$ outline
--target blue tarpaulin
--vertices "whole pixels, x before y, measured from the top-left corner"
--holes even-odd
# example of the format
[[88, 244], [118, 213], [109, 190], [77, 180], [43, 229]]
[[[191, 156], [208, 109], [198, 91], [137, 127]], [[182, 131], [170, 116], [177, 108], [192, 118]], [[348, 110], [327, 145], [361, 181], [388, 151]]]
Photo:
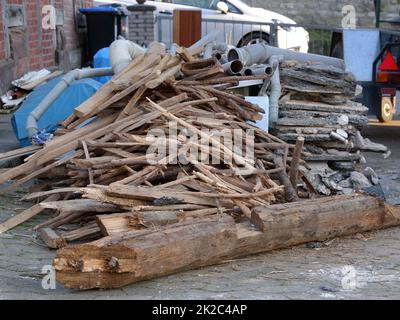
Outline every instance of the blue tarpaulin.
[[[54, 132], [60, 122], [61, 122], [71, 115], [74, 109], [94, 94], [102, 85], [101, 83], [92, 79], [81, 79], [83, 80], [74, 81], [51, 105], [38, 122], [39, 131], [44, 129], [48, 132]], [[26, 127], [27, 118], [31, 111], [33, 111], [50, 91], [54, 88], [56, 84], [60, 82], [62, 77], [58, 77], [39, 87], [29, 95], [18, 110], [14, 114], [11, 121], [16, 136], [22, 146], [29, 146], [31, 143], [28, 137], [28, 133]]]
[[[111, 65], [109, 55], [109, 47], [107, 47], [100, 50], [96, 53], [94, 57], [93, 64], [94, 68], [106, 68], [111, 67]], [[109, 81], [112, 77], [110, 76], [102, 76], [104, 77], [100, 77], [94, 78], [95, 80], [100, 82], [104, 84]]]

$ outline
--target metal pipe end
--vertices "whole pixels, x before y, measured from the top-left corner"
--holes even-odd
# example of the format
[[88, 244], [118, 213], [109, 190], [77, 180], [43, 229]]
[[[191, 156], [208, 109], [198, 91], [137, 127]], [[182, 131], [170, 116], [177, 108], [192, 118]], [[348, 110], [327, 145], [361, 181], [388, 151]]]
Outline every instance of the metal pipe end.
[[230, 66], [232, 73], [236, 74], [241, 72], [242, 71], [244, 66], [243, 67], [243, 63], [239, 60], [235, 60], [231, 62]]
[[222, 54], [219, 52], [214, 52], [213, 54], [213, 58], [214, 56], [219, 62], [222, 58]]
[[252, 76], [253, 74], [253, 72], [251, 68], [246, 68], [244, 71], [244, 75], [247, 76]]
[[273, 68], [271, 66], [267, 66], [265, 69], [265, 74], [269, 76], [272, 76], [274, 72]]
[[241, 55], [237, 48], [233, 48], [228, 51], [228, 61], [230, 62], [236, 60], [241, 60]]

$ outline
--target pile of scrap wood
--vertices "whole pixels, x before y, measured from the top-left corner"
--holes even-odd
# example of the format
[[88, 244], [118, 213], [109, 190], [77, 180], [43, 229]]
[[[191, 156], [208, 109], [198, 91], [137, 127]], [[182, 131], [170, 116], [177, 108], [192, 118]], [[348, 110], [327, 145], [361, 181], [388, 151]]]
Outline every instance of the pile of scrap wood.
[[283, 93], [280, 103], [280, 116], [276, 128], [277, 136], [286, 141], [295, 141], [298, 136], [304, 137], [306, 142], [306, 149], [310, 154], [305, 159], [312, 161], [350, 162], [355, 161], [360, 161], [361, 157], [359, 151], [373, 151], [385, 153], [389, 151], [387, 147], [370, 143], [362, 138], [360, 132], [368, 123], [367, 113], [368, 108], [355, 101], [357, 83], [353, 75], [345, 71], [318, 63], [303, 64], [290, 61], [281, 64], [281, 78]]
[[[121, 73], [117, 75], [91, 98], [78, 107], [55, 134], [55, 139], [47, 142], [43, 148], [31, 147], [3, 155], [7, 158], [33, 152], [22, 165], [6, 171], [0, 177], [0, 183], [12, 182], [0, 191], [5, 194], [33, 178], [40, 178], [41, 183], [35, 186], [36, 192], [26, 196], [25, 200], [40, 199], [39, 203], [0, 226], [2, 232], [45, 210], [54, 210], [59, 214], [35, 228], [50, 247], [59, 247], [68, 242], [89, 236], [100, 237], [213, 215], [227, 214], [238, 220], [246, 216], [250, 218], [252, 207], [298, 200], [294, 182], [303, 177], [297, 173], [302, 151], [246, 122], [260, 120], [264, 111], [258, 106], [245, 101], [241, 96], [226, 92], [225, 89], [237, 85], [240, 79], [265, 79], [266, 76], [245, 77], [227, 76], [216, 58], [194, 59], [196, 54], [181, 48], [177, 57], [165, 52], [162, 45], [154, 42], [145, 54], [139, 56]], [[80, 222], [78, 228], [65, 230], [64, 226], [72, 222]], [[248, 148], [254, 148], [254, 156], [246, 153]], [[148, 135], [157, 131], [164, 136]], [[197, 150], [198, 154], [194, 157], [191, 150]], [[149, 154], [153, 146], [156, 150]]]
[[[4, 232], [46, 210], [55, 212], [54, 216], [34, 228], [49, 247], [60, 248], [54, 261], [58, 281], [73, 289], [111, 288], [184, 270], [212, 264], [236, 257], [352, 233], [398, 225], [400, 221], [400, 213], [371, 196], [355, 195], [333, 198], [318, 198], [299, 166], [307, 166], [302, 158], [304, 140], [300, 138], [292, 145], [247, 123], [261, 119], [263, 109], [226, 90], [244, 79], [265, 79], [266, 75], [246, 77], [228, 76], [215, 58], [199, 59], [200, 50], [177, 49], [177, 57], [166, 53], [162, 45], [153, 42], [145, 54], [139, 56], [92, 97], [77, 108], [56, 133], [54, 138], [39, 150], [21, 150], [12, 154], [34, 153], [21, 165], [0, 174], [0, 184], [10, 182], [0, 193], [8, 192], [35, 178], [40, 181], [24, 199], [38, 201], [35, 205], [0, 225], [0, 232]], [[79, 239], [80, 245], [69, 245]], [[247, 154], [249, 145], [254, 152]], [[232, 134], [230, 141], [224, 133]]]
[[[386, 147], [363, 138], [360, 131], [367, 126], [368, 122], [367, 114], [368, 108], [355, 101], [357, 86], [356, 80], [352, 74], [337, 68], [319, 63], [300, 63], [293, 61], [286, 61], [281, 64], [280, 73], [283, 91], [279, 106], [279, 117], [274, 133], [283, 140], [288, 142], [295, 141], [299, 137], [303, 137], [305, 141], [305, 160], [310, 164], [314, 162], [326, 162], [330, 167], [329, 174], [321, 178], [319, 174], [309, 178], [316, 189], [321, 193], [328, 195], [343, 191], [350, 192], [358, 186], [367, 187], [376, 183], [376, 176], [369, 168], [364, 175], [353, 171], [360, 171], [358, 164], [366, 163], [361, 151], [379, 152], [389, 156], [391, 151]], [[354, 184], [350, 180], [353, 174]]]

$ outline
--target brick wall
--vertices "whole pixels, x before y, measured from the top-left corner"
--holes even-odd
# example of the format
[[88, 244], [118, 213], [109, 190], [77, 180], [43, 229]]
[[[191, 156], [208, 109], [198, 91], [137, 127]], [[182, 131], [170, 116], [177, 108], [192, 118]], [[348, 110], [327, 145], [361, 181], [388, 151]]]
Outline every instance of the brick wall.
[[128, 18], [129, 28], [128, 35], [128, 39], [140, 45], [148, 46], [152, 42], [154, 41], [154, 36], [155, 18], [154, 14], [155, 8], [154, 6], [144, 5], [135, 5], [133, 6], [129, 6], [128, 9], [131, 12]]
[[[79, 43], [74, 21], [74, 1], [76, 11], [82, 7], [92, 6], [93, 0], [0, 0], [0, 74], [6, 72], [7, 81], [3, 79], [0, 83], [0, 93], [3, 93], [7, 88], [9, 84], [8, 80], [17, 78], [29, 71], [45, 68], [51, 69], [57, 67], [65, 70], [80, 66], [80, 56]], [[42, 27], [42, 8], [46, 5], [52, 5], [61, 13], [62, 18], [57, 26], [56, 30], [44, 30]], [[5, 17], [9, 5], [17, 5], [24, 10], [24, 24], [15, 26], [8, 26], [6, 22], [10, 20]], [[5, 50], [8, 46], [11, 50]]]
[[2, 3], [0, 0], [0, 61], [4, 60], [5, 58], [5, 51], [4, 34], [3, 15], [3, 10]]
[[[280, 13], [291, 18], [300, 24], [312, 24], [325, 25], [335, 27], [340, 27], [343, 16], [342, 11], [343, 6], [348, 5], [352, 5], [356, 8], [357, 23], [357, 27], [375, 27], [375, 21], [374, 0], [301, 0], [283, 0], [279, 1], [275, 0], [243, 0], [250, 5], [256, 7], [260, 7]], [[382, 0], [382, 19], [390, 19], [398, 16], [400, 8], [400, 0]]]

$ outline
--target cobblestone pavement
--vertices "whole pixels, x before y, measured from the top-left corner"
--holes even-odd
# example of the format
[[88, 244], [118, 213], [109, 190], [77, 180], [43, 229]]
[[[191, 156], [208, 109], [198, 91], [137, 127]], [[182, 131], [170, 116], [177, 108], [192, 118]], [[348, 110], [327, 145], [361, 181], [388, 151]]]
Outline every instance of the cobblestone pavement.
[[[5, 234], [0, 235], [0, 299], [183, 299], [400, 299], [400, 228], [368, 233], [330, 241], [317, 249], [310, 249], [303, 245], [298, 247], [257, 255], [223, 264], [135, 284], [116, 290], [75, 292], [59, 286], [54, 290], [44, 290], [41, 285], [42, 267], [51, 264], [54, 253], [43, 246], [33, 235], [30, 228], [47, 217], [42, 215]], [[380, 142], [387, 143], [392, 148], [393, 154], [389, 160], [382, 160], [381, 156], [368, 155], [369, 164], [383, 175], [397, 175], [400, 155], [400, 127], [382, 127], [373, 126], [364, 134]], [[10, 195], [0, 197], [0, 222], [20, 211], [29, 205], [18, 201], [23, 189]]]

